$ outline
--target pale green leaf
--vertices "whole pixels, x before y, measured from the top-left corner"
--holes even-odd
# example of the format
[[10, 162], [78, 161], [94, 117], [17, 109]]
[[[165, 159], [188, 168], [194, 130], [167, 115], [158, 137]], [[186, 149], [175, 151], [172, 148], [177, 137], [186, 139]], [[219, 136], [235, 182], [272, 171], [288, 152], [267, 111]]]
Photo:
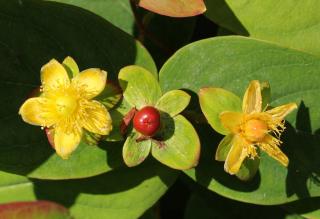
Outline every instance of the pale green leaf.
[[161, 92], [159, 84], [155, 76], [153, 75], [147, 70], [139, 66], [135, 66], [131, 65], [133, 66], [128, 66], [121, 69], [118, 76], [120, 85], [123, 91], [123, 95], [126, 101], [133, 107], [140, 109], [145, 106], [152, 106], [156, 105], [157, 101], [161, 96]]
[[190, 101], [190, 95], [183, 91], [179, 90], [173, 90], [164, 94], [158, 101], [156, 105], [156, 108], [164, 112], [168, 113], [172, 117], [180, 113], [186, 108]]
[[130, 167], [136, 166], [143, 162], [149, 154], [150, 152], [151, 146], [151, 142], [150, 140], [138, 141], [137, 140], [141, 135], [133, 131], [129, 135], [126, 140], [123, 147], [123, 150], [122, 154], [125, 164]]
[[214, 129], [216, 131], [222, 134], [228, 134], [229, 132], [222, 124], [220, 120], [220, 114], [225, 111], [237, 112], [241, 112], [241, 102], [240, 98], [231, 92], [220, 88], [214, 88], [208, 87], [200, 89], [199, 94], [199, 98], [201, 109], [209, 123]]
[[200, 153], [200, 143], [199, 138], [195, 130], [188, 120], [186, 120], [182, 115], [177, 115], [176, 117], [172, 118], [168, 116], [162, 119], [164, 128], [162, 129], [164, 130], [162, 134], [159, 138], [159, 142], [152, 141], [152, 154], [157, 160], [166, 165], [172, 168], [177, 169], [188, 169], [193, 167], [197, 165]]

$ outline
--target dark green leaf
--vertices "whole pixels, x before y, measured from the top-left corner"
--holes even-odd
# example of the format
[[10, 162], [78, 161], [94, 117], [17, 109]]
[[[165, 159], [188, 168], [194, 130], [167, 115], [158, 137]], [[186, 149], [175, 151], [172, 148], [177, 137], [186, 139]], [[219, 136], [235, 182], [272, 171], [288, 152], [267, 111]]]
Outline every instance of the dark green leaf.
[[28, 175], [37, 178], [61, 179], [68, 178], [81, 178], [99, 174], [121, 165], [121, 144], [102, 144], [98, 146], [89, 146], [82, 142], [69, 160], [63, 160], [57, 156], [45, 137], [45, 133], [40, 128], [23, 123], [18, 113], [18, 109], [31, 92], [40, 86], [40, 68], [52, 58], [62, 61], [65, 57], [70, 56], [74, 58], [82, 70], [93, 67], [98, 67], [108, 72], [108, 79], [116, 82], [119, 70], [125, 66], [135, 64], [142, 66], [154, 73], [156, 69], [153, 60], [145, 49], [130, 36], [94, 14], [76, 7], [58, 3], [40, 1], [18, 0], [7, 1], [0, 0], [0, 23], [1, 27], [0, 40], [0, 62], [1, 66], [0, 79], [0, 99], [2, 106], [0, 110], [1, 119], [0, 126], [1, 131], [0, 140], [0, 169], [15, 173]]
[[134, 34], [134, 16], [132, 12], [129, 0], [93, 0], [95, 1], [89, 0], [49, 0], [53, 1], [72, 5], [77, 6], [92, 12], [100, 16], [110, 22], [124, 31], [130, 34]]

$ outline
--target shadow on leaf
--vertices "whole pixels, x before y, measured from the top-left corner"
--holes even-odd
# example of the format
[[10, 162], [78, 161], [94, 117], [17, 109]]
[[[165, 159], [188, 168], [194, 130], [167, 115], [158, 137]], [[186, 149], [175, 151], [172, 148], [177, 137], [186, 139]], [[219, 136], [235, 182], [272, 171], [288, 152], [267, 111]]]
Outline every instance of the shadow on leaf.
[[302, 100], [298, 109], [296, 120], [296, 130], [288, 124], [286, 124], [287, 129], [283, 138], [284, 149], [288, 149], [285, 153], [287, 154], [290, 160], [288, 168], [288, 174], [286, 180], [286, 188], [287, 196], [289, 197], [295, 194], [300, 198], [306, 198], [310, 197], [310, 190], [313, 186], [320, 187], [320, 160], [317, 158], [320, 153], [320, 146], [319, 148], [320, 137], [317, 133], [317, 130], [314, 135], [312, 132], [309, 111], [308, 106], [307, 108]]
[[34, 186], [34, 191], [38, 199], [43, 200], [43, 199], [55, 201], [69, 207], [73, 205], [80, 194], [104, 196], [105, 195], [110, 195], [123, 192], [130, 192], [130, 190], [134, 190], [136, 186], [148, 181], [151, 177], [159, 177], [164, 184], [168, 187], [170, 187], [177, 177], [178, 172], [170, 169], [160, 164], [156, 163], [158, 161], [148, 160], [137, 167], [131, 168], [126, 167], [111, 171], [101, 175], [85, 179], [65, 180], [52, 181], [46, 180], [33, 180]]

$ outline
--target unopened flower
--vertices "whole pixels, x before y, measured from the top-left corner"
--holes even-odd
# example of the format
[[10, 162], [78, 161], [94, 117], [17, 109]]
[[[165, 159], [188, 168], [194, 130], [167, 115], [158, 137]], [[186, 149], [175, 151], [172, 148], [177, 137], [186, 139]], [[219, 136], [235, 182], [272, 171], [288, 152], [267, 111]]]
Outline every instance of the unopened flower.
[[279, 148], [280, 144], [282, 143], [279, 138], [284, 128], [284, 117], [297, 107], [296, 103], [291, 103], [277, 107], [267, 111], [263, 111], [262, 104], [261, 87], [259, 81], [252, 81], [247, 89], [243, 99], [242, 108], [242, 112], [233, 112], [225, 111], [220, 114], [220, 119], [223, 126], [230, 132], [221, 142], [218, 147], [216, 155], [216, 160], [221, 160], [218, 155], [218, 151], [227, 144], [231, 144], [231, 148], [226, 157], [224, 167], [225, 171], [231, 174], [236, 174], [239, 170], [244, 159], [248, 157], [254, 159], [257, 155], [257, 147], [266, 152], [270, 156], [279, 161], [282, 165], [287, 166], [289, 161], [287, 157]]
[[101, 135], [108, 135], [112, 128], [111, 118], [106, 108], [99, 102], [92, 99], [102, 92], [105, 88], [107, 73], [99, 69], [95, 68], [88, 69], [78, 73], [70, 80], [67, 72], [63, 65], [54, 59], [41, 68], [41, 96], [30, 98], [24, 102], [19, 111], [24, 121], [30, 124], [52, 129], [54, 135], [53, 140], [55, 149], [58, 155], [65, 159], [76, 149], [81, 140], [84, 130]]

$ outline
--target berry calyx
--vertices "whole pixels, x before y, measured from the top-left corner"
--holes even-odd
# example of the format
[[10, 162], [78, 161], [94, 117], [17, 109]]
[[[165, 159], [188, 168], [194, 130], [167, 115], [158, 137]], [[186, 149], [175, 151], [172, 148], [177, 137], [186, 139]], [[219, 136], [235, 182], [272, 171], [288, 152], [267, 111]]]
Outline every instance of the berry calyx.
[[133, 119], [133, 125], [134, 127], [137, 131], [145, 136], [149, 136], [150, 137], [154, 136], [159, 129], [160, 127], [160, 115], [159, 111], [155, 108], [151, 106], [147, 106], [136, 112], [136, 113]]

